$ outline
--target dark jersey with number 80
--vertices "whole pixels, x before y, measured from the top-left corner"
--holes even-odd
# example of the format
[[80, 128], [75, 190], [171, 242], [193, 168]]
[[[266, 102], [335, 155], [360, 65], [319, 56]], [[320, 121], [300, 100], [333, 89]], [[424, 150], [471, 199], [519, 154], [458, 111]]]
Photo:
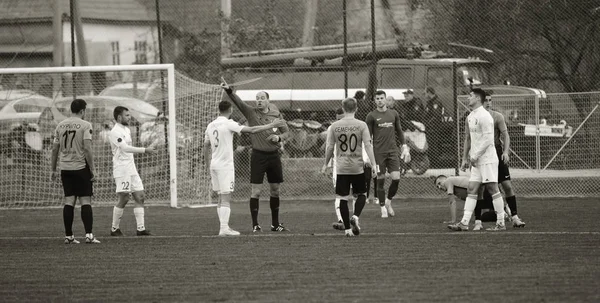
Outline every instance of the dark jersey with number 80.
[[336, 167], [337, 165], [336, 173], [339, 175], [353, 175], [362, 174], [364, 163], [362, 155], [362, 148], [363, 138], [370, 143], [370, 135], [366, 123], [352, 117], [346, 117], [335, 122], [330, 126], [327, 138], [327, 142], [328, 146], [335, 145]]

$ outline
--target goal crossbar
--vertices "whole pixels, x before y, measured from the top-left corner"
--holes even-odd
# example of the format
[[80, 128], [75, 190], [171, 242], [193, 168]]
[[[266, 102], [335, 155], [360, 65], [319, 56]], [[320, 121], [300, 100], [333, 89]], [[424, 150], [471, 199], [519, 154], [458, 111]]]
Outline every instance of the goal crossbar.
[[62, 73], [108, 72], [129, 71], [143, 71], [158, 70], [167, 71], [168, 99], [168, 138], [170, 177], [170, 203], [171, 207], [177, 207], [177, 156], [176, 123], [175, 90], [175, 69], [173, 64], [147, 64], [143, 65], [120, 65], [98, 66], [82, 66], [60, 67], [43, 67], [21, 68], [0, 68], [0, 75], [5, 74], [39, 74]]

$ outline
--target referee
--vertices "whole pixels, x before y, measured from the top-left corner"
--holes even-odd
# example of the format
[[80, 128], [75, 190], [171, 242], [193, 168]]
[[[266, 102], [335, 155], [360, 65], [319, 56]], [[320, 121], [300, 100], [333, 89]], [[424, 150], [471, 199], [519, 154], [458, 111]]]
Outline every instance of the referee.
[[[287, 125], [278, 128], [274, 128], [264, 132], [250, 134], [252, 150], [251, 159], [251, 188], [250, 209], [252, 218], [253, 232], [263, 231], [258, 222], [259, 202], [264, 176], [266, 174], [270, 187], [270, 205], [272, 220], [271, 231], [278, 232], [289, 231], [279, 222], [280, 190], [280, 185], [283, 181], [283, 173], [281, 160], [279, 152], [281, 143], [289, 134]], [[275, 106], [269, 106], [269, 96], [267, 92], [262, 91], [256, 94], [257, 107], [253, 107], [246, 104], [239, 98], [225, 82], [222, 86], [229, 98], [239, 109], [247, 120], [249, 126], [255, 126], [264, 125], [272, 123], [275, 118], [283, 119], [282, 115]]]
[[95, 177], [92, 153], [92, 124], [84, 119], [87, 103], [81, 99], [75, 99], [70, 106], [72, 116], [60, 122], [55, 130], [54, 135], [51, 163], [52, 180], [56, 180], [58, 176], [56, 169], [58, 161], [60, 165], [60, 174], [65, 197], [65, 204], [63, 208], [63, 218], [65, 230], [65, 244], [76, 244], [80, 242], [74, 238], [72, 230], [75, 203], [79, 200], [81, 204], [81, 216], [86, 234], [86, 243], [91, 244], [101, 243], [92, 235], [93, 217], [91, 199], [93, 192], [92, 184]]

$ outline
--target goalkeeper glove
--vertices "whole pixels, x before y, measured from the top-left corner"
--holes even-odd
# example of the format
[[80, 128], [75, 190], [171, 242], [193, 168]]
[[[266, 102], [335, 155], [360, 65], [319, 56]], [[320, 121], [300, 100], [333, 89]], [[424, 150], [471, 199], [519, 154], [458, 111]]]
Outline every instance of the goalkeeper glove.
[[407, 145], [405, 144], [403, 144], [401, 150], [401, 156], [400, 158], [404, 160], [405, 164], [406, 163], [410, 162], [411, 158], [410, 153], [410, 151]]

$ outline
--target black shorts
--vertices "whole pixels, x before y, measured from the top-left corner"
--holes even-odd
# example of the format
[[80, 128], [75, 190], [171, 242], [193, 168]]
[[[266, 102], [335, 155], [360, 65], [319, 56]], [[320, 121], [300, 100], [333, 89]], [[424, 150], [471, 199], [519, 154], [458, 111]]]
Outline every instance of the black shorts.
[[93, 196], [93, 183], [91, 180], [92, 177], [91, 172], [88, 167], [78, 170], [61, 170], [61, 179], [63, 187], [65, 197], [73, 196], [80, 197], [89, 197]]
[[350, 175], [337, 175], [336, 180], [336, 195], [341, 196], [349, 196], [350, 192], [351, 187], [353, 194], [366, 194], [366, 185], [364, 172], [360, 174]]
[[251, 176], [250, 180], [251, 184], [263, 184], [264, 175], [266, 172], [268, 183], [283, 183], [283, 172], [280, 154], [279, 155], [279, 151], [266, 152], [253, 149], [251, 156]]
[[395, 151], [394, 152], [384, 153], [375, 153], [375, 158], [378, 171], [377, 172], [378, 175], [385, 174], [387, 169], [387, 172], [392, 173], [390, 172], [400, 171], [400, 154]]
[[498, 170], [498, 183], [501, 183], [508, 180], [511, 180], [509, 168], [508, 164], [505, 164], [502, 159], [502, 150], [498, 149], [496, 149], [499, 161]]

